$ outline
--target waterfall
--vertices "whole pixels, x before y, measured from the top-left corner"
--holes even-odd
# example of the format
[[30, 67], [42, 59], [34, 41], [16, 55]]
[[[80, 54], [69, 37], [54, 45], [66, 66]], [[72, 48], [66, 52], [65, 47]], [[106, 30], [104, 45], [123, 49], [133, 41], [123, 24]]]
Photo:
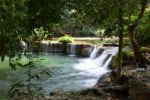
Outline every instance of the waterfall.
[[117, 54], [118, 48], [117, 47], [113, 47], [113, 48], [107, 50], [106, 54], [110, 55], [106, 62], [103, 64], [103, 67], [108, 69], [108, 65], [109, 66], [113, 56]]
[[[87, 76], [87, 75], [91, 76], [91, 75], [97, 79], [98, 80], [101, 76], [110, 71], [109, 67], [112, 57], [117, 53], [118, 49], [117, 47], [110, 47], [104, 50], [101, 55], [97, 56], [97, 58], [95, 58], [97, 54], [98, 51], [96, 47], [95, 48], [91, 53], [91, 54], [90, 58], [82, 59], [79, 60], [79, 63], [74, 65], [74, 68], [77, 70], [82, 70], [82, 73], [77, 73], [80, 74]], [[98, 81], [95, 81], [95, 85], [96, 83]]]
[[70, 44], [70, 54], [75, 55], [76, 53], [76, 45], [74, 44]]
[[[108, 67], [108, 66], [110, 63], [113, 56], [117, 53], [118, 49], [117, 47], [111, 47], [105, 50], [104, 51], [100, 56], [95, 59], [92, 60], [97, 64], [95, 65], [102, 67], [106, 67], [104, 68]], [[94, 49], [93, 52], [95, 52]], [[92, 54], [92, 53], [91, 52], [91, 54]]]
[[48, 41], [42, 41], [42, 45], [43, 51], [44, 53], [48, 53], [49, 43]]
[[48, 53], [48, 44], [45, 44], [45, 53]]
[[90, 59], [92, 59], [96, 58], [98, 50], [95, 46], [91, 54], [90, 55]]

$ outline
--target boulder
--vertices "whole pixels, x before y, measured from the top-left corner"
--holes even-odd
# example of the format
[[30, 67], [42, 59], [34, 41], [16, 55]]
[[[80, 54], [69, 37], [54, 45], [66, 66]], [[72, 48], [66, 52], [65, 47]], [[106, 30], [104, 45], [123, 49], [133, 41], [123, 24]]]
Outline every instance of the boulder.
[[85, 47], [87, 48], [83, 48], [82, 52], [82, 56], [87, 57], [89, 57], [91, 53], [92, 49], [91, 47]]

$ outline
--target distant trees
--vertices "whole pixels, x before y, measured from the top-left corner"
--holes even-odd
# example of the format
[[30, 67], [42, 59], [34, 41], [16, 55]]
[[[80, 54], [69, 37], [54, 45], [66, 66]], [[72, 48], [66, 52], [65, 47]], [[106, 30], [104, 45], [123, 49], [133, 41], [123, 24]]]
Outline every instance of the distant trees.
[[14, 57], [17, 52], [18, 48], [18, 45], [21, 40], [27, 40], [30, 35], [34, 33], [33, 29], [42, 27], [43, 29], [47, 31], [51, 31], [52, 26], [62, 21], [62, 15], [64, 14], [63, 12], [66, 4], [65, 0], [0, 0], [0, 55], [2, 62], [4, 59], [5, 55], [9, 56], [10, 57]]

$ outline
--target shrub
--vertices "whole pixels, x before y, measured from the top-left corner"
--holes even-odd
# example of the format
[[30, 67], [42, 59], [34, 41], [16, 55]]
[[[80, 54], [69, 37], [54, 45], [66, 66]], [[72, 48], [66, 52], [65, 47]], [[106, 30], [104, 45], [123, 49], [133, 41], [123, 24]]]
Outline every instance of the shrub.
[[141, 47], [140, 50], [140, 52], [145, 53], [146, 53], [150, 52], [150, 48], [148, 47]]
[[150, 44], [150, 40], [149, 42], [150, 36], [150, 23], [148, 23], [150, 20], [150, 15], [147, 11], [147, 13], [145, 13], [145, 15], [143, 19], [143, 21], [142, 19], [139, 25], [136, 29], [135, 34], [136, 32], [136, 39], [138, 43], [142, 46], [149, 46]]
[[104, 35], [104, 30], [100, 29], [102, 30], [98, 29], [95, 33], [95, 35], [99, 37], [103, 37]]
[[118, 56], [116, 55], [112, 57], [112, 62], [111, 60], [112, 68], [117, 68], [118, 66]]
[[150, 43], [149, 38], [150, 40], [150, 29], [146, 28], [148, 29], [143, 30], [139, 30], [139, 31], [136, 36], [137, 42], [142, 46], [148, 46]]
[[134, 54], [133, 56], [133, 52], [129, 51], [122, 51], [122, 58], [125, 60], [131, 58], [133, 58]]
[[78, 34], [79, 37], [94, 37], [96, 35], [92, 32], [88, 31], [83, 30], [85, 31], [80, 31]]
[[74, 38], [68, 35], [66, 35], [64, 36], [59, 38], [58, 41], [64, 44], [70, 43], [74, 41], [73, 39]]
[[[133, 59], [133, 52], [129, 51], [122, 51], [122, 63], [123, 65], [127, 62], [125, 61], [129, 61]], [[118, 61], [118, 55], [116, 55], [112, 57], [112, 62], [111, 65], [112, 63], [112, 68], [117, 68], [119, 66]], [[132, 60], [130, 63], [133, 62]]]
[[123, 45], [125, 46], [130, 45], [130, 41], [129, 38], [124, 38], [123, 41]]

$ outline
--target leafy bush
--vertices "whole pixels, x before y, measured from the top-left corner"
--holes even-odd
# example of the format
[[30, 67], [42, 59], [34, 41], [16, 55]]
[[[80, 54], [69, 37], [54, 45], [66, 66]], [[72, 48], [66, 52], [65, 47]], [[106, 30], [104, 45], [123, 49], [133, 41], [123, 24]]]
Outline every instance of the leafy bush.
[[95, 35], [99, 37], [103, 37], [104, 36], [104, 32], [105, 30], [100, 29], [102, 30], [98, 29], [95, 33]]
[[43, 39], [47, 38], [48, 34], [49, 34], [48, 31], [44, 30], [41, 26], [40, 28], [36, 28], [33, 30], [33, 34], [30, 36], [30, 40], [39, 41], [43, 40]]
[[129, 51], [122, 51], [122, 58], [125, 60], [133, 57], [133, 52]]
[[112, 57], [112, 62], [111, 60], [112, 68], [114, 68], [118, 67], [118, 56], [116, 55]]
[[74, 41], [73, 39], [74, 38], [68, 35], [66, 35], [64, 36], [59, 38], [58, 41], [64, 44], [70, 43]]
[[96, 35], [92, 32], [88, 31], [80, 31], [78, 34], [79, 37], [90, 37], [88, 36], [93, 37]]
[[[133, 52], [129, 51], [122, 51], [122, 63], [123, 65], [126, 61], [130, 61], [130, 59], [133, 59]], [[113, 68], [117, 68], [119, 66], [118, 61], [118, 55], [116, 55], [112, 57], [112, 63], [111, 61], [112, 67]], [[131, 60], [131, 62], [132, 62], [132, 61]]]
[[141, 47], [140, 50], [140, 52], [145, 53], [150, 52], [150, 48], [146, 47]]
[[125, 46], [130, 44], [130, 42], [129, 38], [124, 38], [123, 41], [123, 45]]
[[149, 41], [150, 37], [150, 23], [147, 22], [150, 22], [150, 15], [149, 11], [147, 12], [146, 12], [144, 17], [141, 21], [139, 25], [136, 30], [137, 35], [136, 33], [136, 39], [138, 43], [142, 46], [149, 46], [150, 44], [150, 39]]

